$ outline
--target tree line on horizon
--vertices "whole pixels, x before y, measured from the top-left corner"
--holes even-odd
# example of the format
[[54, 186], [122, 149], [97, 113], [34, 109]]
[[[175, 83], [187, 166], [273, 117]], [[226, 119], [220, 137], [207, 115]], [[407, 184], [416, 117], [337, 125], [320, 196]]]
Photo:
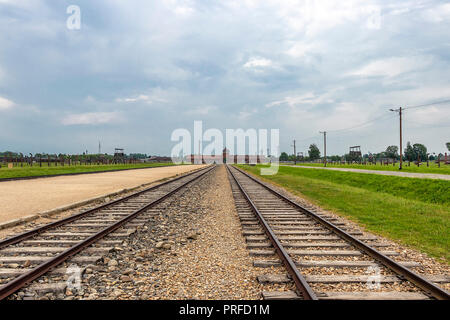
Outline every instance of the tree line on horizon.
[[[369, 153], [365, 154], [361, 157], [348, 153], [342, 156], [336, 155], [327, 156], [327, 160], [334, 161], [340, 161], [344, 160], [348, 162], [350, 161], [367, 160], [379, 160], [386, 159], [399, 160], [400, 156], [398, 150], [399, 150], [398, 146], [393, 145], [386, 147], [386, 150], [378, 153]], [[442, 152], [437, 155], [428, 153], [425, 145], [418, 143], [412, 144], [408, 141], [405, 150], [404, 148], [403, 157], [404, 161], [415, 161], [419, 159], [420, 161], [433, 160], [443, 157]], [[297, 155], [297, 160], [293, 154], [289, 155], [287, 152], [282, 152], [279, 159], [281, 161], [312, 161], [321, 159], [321, 153], [316, 144], [310, 144], [308, 151], [308, 156], [301, 157]], [[446, 142], [446, 147], [450, 152], [450, 142]]]
[[[77, 160], [77, 161], [81, 160], [96, 159], [113, 160], [116, 156], [109, 154], [105, 153], [99, 154], [89, 154], [85, 152], [81, 154], [61, 154], [63, 153], [55, 154], [45, 153], [25, 154], [17, 152], [7, 151], [3, 151], [5, 152], [0, 152], [0, 158], [6, 158], [10, 159], [17, 158], [33, 157], [35, 159], [49, 159], [47, 158], [54, 159]], [[145, 159], [150, 157], [149, 155], [141, 153], [132, 153], [128, 154], [124, 154], [123, 157], [126, 159]]]

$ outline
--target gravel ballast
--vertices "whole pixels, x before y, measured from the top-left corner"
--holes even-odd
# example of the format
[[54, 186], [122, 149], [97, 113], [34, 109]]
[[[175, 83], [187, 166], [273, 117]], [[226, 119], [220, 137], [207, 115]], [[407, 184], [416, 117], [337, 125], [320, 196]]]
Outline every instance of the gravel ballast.
[[[81, 290], [67, 290], [57, 293], [49, 293], [44, 296], [34, 295], [23, 288], [21, 295], [14, 295], [14, 298], [43, 299], [134, 299], [138, 300], [175, 299], [260, 299], [262, 287], [255, 278], [262, 273], [252, 265], [252, 260], [248, 253], [239, 220], [234, 206], [234, 202], [224, 166], [219, 166], [197, 182], [150, 210], [156, 214], [149, 218], [148, 222], [122, 243], [118, 245], [100, 261], [87, 267], [82, 277]], [[62, 281], [59, 277], [43, 276], [34, 283], [51, 283], [55, 280]]]
[[[379, 241], [390, 245], [382, 249], [389, 250], [398, 252], [400, 254], [391, 258], [397, 262], [406, 261], [410, 261], [420, 263], [420, 267], [412, 267], [411, 270], [423, 276], [430, 275], [450, 275], [450, 266], [444, 262], [442, 262], [424, 253], [406, 246], [405, 245], [368, 231], [362, 226], [346, 217], [330, 210], [326, 210], [316, 205], [304, 197], [300, 194], [294, 194], [274, 183], [269, 181], [263, 181], [268, 185], [286, 197], [317, 214], [323, 215], [329, 218], [335, 218], [345, 223], [348, 228], [362, 231], [365, 236], [376, 237]], [[352, 270], [345, 269], [331, 271], [344, 274], [353, 274]], [[437, 283], [437, 285], [448, 291], [450, 290], [450, 283]], [[304, 274], [309, 274], [314, 273], [314, 268], [304, 268], [300, 271]], [[302, 257], [306, 260], [319, 260], [322, 258], [312, 257]], [[353, 258], [340, 257], [339, 260], [350, 260]], [[260, 180], [262, 179], [250, 173], [251, 175]], [[359, 257], [358, 259], [364, 260], [364, 257]], [[381, 270], [381, 274], [383, 274], [384, 266]]]
[[167, 178], [193, 170], [200, 168], [203, 165], [180, 165], [182, 166], [161, 167], [90, 174], [66, 176], [61, 176], [46, 178], [40, 178], [29, 180], [7, 181], [1, 182], [0, 205], [2, 209], [0, 213], [0, 223], [22, 218], [47, 211], [55, 208], [67, 206], [76, 203], [89, 199], [99, 197], [125, 189], [136, 187], [140, 185], [154, 182], [161, 179]]

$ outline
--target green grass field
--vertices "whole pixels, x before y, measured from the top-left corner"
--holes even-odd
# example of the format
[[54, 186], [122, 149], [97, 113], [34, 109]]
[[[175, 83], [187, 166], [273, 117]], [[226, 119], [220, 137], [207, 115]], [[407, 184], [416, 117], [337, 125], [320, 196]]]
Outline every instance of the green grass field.
[[94, 165], [52, 166], [49, 167], [43, 164], [41, 168], [37, 165], [20, 167], [20, 166], [9, 169], [5, 166], [0, 167], [0, 179], [23, 177], [30, 177], [50, 175], [56, 175], [74, 173], [81, 173], [101, 171], [122, 170], [136, 168], [146, 168], [162, 166], [173, 165], [172, 163], [142, 163], [140, 164], [128, 164]]
[[[274, 183], [294, 193], [305, 197], [312, 202], [324, 208], [346, 217], [364, 226], [367, 230], [394, 240], [427, 253], [450, 264], [450, 182], [442, 180], [421, 179], [330, 171], [285, 167], [280, 167], [278, 174], [271, 176], [259, 176], [264, 180]], [[259, 175], [259, 166], [247, 166], [241, 165], [240, 167], [254, 174]]]
[[[407, 162], [403, 164], [402, 172], [428, 173], [445, 174], [450, 174], [450, 165], [441, 164], [439, 168], [437, 164], [431, 161], [428, 168], [425, 163], [418, 167], [411, 162], [411, 166], [408, 166]], [[378, 164], [374, 165], [345, 164], [345, 165], [332, 164], [328, 163], [326, 167], [343, 168], [363, 169], [370, 170], [393, 171], [400, 171], [398, 168], [399, 164], [397, 163], [394, 167], [391, 163], [391, 165], [382, 165]], [[303, 166], [320, 167], [325, 166], [321, 163], [298, 163], [297, 165]]]

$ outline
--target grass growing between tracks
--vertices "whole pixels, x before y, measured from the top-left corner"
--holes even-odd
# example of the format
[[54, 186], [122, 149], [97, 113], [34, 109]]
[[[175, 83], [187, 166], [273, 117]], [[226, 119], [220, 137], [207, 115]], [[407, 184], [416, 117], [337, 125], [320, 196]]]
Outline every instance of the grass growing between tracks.
[[4, 166], [0, 169], [0, 180], [2, 179], [24, 177], [33, 177], [51, 175], [71, 174], [78, 173], [83, 173], [118, 170], [130, 169], [147, 168], [171, 165], [171, 163], [143, 163], [141, 164], [122, 164], [100, 165], [79, 165], [51, 166], [49, 167], [43, 164], [41, 168], [37, 165], [20, 167], [14, 167], [10, 169]]
[[[445, 174], [450, 175], [450, 165], [441, 164], [440, 168], [439, 166], [433, 162], [430, 162], [429, 167], [426, 166], [426, 163], [424, 163], [419, 167], [418, 167], [412, 163], [409, 167], [406, 161], [405, 163], [404, 161], [402, 170], [398, 169], [399, 165], [397, 162], [396, 166], [390, 165], [382, 165], [378, 164], [374, 165], [354, 164], [347, 164], [343, 165], [333, 164], [328, 163], [326, 167], [341, 168], [362, 169], [367, 170], [390, 171], [405, 172], [420, 173], [441, 174]], [[299, 166], [321, 167], [325, 166], [321, 163], [298, 163]]]
[[284, 167], [280, 167], [278, 174], [271, 176], [259, 176], [259, 166], [239, 166], [258, 176], [263, 180], [271, 182], [307, 199], [323, 208], [344, 216], [360, 224], [370, 231], [418, 249], [450, 264], [450, 198], [450, 182], [446, 181], [408, 178], [328, 171]]

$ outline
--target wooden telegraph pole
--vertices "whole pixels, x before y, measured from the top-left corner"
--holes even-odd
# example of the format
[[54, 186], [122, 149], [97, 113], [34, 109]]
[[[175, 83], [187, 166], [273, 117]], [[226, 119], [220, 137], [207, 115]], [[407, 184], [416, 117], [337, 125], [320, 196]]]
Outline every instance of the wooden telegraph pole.
[[326, 168], [327, 163], [326, 150], [326, 131], [322, 132], [319, 132], [324, 135], [324, 165]]
[[397, 112], [399, 113], [399, 119], [400, 141], [400, 148], [399, 153], [400, 151], [400, 157], [399, 170], [402, 170], [402, 162], [403, 164], [402, 157], [402, 107], [398, 108], [400, 109], [390, 109], [390, 111]]
[[294, 155], [294, 163], [296, 166], [296, 140], [293, 140]]

